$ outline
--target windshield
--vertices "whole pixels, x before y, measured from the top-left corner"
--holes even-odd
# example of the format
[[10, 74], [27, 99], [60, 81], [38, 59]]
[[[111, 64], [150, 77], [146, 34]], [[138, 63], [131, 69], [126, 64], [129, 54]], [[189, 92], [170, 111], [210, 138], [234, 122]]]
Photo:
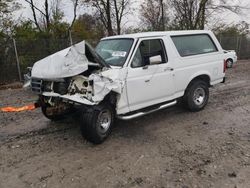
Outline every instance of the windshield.
[[104, 59], [106, 63], [112, 66], [123, 66], [127, 58], [129, 52], [131, 48], [133, 43], [133, 39], [112, 39], [108, 40], [104, 40], [100, 41], [96, 48], [96, 52]]

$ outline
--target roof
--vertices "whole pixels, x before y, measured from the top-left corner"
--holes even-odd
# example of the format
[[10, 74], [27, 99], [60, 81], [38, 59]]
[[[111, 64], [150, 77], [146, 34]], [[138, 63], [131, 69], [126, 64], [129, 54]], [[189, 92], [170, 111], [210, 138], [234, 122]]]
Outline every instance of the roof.
[[148, 32], [138, 33], [130, 34], [120, 35], [112, 36], [104, 38], [103, 39], [103, 40], [108, 39], [126, 38], [133, 38], [133, 39], [149, 37], [165, 36], [167, 35], [171, 36], [172, 35], [180, 35], [197, 34], [205, 33], [209, 33], [212, 31], [204, 30], [182, 30], [180, 31], [162, 31]]

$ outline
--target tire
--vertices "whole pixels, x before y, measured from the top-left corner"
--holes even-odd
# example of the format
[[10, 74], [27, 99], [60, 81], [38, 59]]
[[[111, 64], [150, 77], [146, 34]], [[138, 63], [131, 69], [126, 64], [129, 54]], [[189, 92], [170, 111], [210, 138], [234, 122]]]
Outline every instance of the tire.
[[200, 80], [196, 80], [192, 82], [191, 82], [186, 91], [184, 97], [184, 101], [185, 105], [190, 111], [195, 112], [202, 110], [207, 105], [209, 97], [209, 91], [208, 84], [204, 81]]
[[105, 103], [93, 107], [93, 109], [86, 111], [88, 112], [84, 111], [82, 113], [82, 122], [80, 126], [81, 132], [83, 137], [94, 144], [101, 144], [110, 134], [114, 123], [114, 119], [115, 113], [114, 115], [114, 110], [111, 105]]
[[233, 66], [233, 60], [232, 59], [228, 59], [226, 62], [227, 69], [228, 68], [232, 68]]

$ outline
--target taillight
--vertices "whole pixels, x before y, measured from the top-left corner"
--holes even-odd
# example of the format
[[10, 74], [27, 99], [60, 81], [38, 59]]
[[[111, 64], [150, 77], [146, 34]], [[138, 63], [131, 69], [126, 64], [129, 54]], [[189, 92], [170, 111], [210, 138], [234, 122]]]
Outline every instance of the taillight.
[[227, 66], [226, 60], [224, 60], [224, 62], [223, 73], [225, 73]]

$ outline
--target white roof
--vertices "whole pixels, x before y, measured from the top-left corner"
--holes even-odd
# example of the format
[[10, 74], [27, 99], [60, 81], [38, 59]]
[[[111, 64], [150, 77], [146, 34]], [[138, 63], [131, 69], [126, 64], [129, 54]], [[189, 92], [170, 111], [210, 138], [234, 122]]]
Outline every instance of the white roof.
[[183, 35], [194, 34], [211, 33], [211, 31], [205, 30], [183, 30], [179, 31], [163, 31], [147, 32], [131, 34], [120, 35], [112, 36], [104, 38], [102, 39], [108, 39], [125, 38], [133, 38], [133, 39], [149, 37], [165, 36], [167, 35], [171, 36], [172, 35]]

